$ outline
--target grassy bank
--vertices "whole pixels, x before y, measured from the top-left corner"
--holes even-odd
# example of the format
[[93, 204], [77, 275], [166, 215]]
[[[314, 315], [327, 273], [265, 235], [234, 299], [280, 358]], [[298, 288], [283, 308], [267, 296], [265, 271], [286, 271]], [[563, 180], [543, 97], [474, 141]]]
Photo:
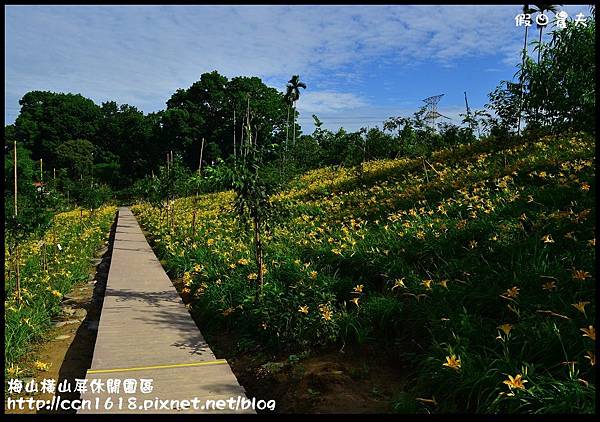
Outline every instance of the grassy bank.
[[362, 168], [340, 169], [325, 168], [307, 173], [270, 199], [275, 210], [266, 236], [265, 283], [258, 297], [251, 237], [236, 221], [232, 207], [233, 193], [227, 192], [180, 199], [174, 202], [175, 225], [169, 227], [163, 211], [143, 203], [132, 207], [142, 224], [154, 237], [156, 249], [173, 277], [182, 277], [194, 309], [209, 328], [234, 325], [248, 333], [247, 344], [260, 343], [272, 349], [299, 352], [333, 344], [382, 343], [390, 349], [390, 358], [412, 363], [419, 375], [393, 405], [400, 412], [552, 412], [587, 413], [595, 411], [595, 327], [595, 205], [594, 138], [581, 135], [536, 139], [491, 140], [436, 151], [429, 156], [367, 162]]

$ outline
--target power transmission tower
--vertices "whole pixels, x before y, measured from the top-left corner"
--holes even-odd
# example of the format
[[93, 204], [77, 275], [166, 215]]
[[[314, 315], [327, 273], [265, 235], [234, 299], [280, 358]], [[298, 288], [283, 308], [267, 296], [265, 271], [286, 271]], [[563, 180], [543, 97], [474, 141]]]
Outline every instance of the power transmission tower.
[[437, 105], [444, 94], [439, 94], [441, 95], [432, 96], [422, 100], [426, 103], [427, 107], [427, 112], [424, 117], [424, 121], [428, 122], [428, 126], [436, 130], [435, 124], [438, 117], [442, 117], [447, 119], [451, 119], [450, 118], [441, 114], [437, 110]]
[[470, 108], [468, 104], [467, 96], [467, 92], [465, 90], [464, 94], [466, 107], [466, 114], [469, 126], [474, 134], [474, 129], [475, 123], [474, 118], [471, 117], [471, 113]]

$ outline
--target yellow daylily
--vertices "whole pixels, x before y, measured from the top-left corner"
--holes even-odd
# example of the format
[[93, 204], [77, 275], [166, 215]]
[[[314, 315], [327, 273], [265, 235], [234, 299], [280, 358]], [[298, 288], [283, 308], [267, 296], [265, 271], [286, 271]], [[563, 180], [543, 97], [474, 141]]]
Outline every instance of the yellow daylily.
[[585, 357], [587, 359], [590, 361], [590, 364], [593, 368], [595, 365], [595, 353], [592, 351], [587, 351]]
[[591, 277], [591, 275], [587, 271], [576, 269], [574, 269], [572, 275], [573, 279], [585, 281], [586, 279]]
[[591, 302], [587, 301], [580, 301], [580, 302], [572, 304], [570, 305], [576, 308], [577, 310], [585, 315], [586, 315], [585, 308], [585, 306], [589, 304]]
[[506, 291], [503, 295], [499, 295], [502, 297], [509, 298], [513, 298], [513, 299], [518, 297], [519, 291], [520, 289], [516, 286], [515, 286], [511, 288], [506, 290]]
[[546, 290], [550, 291], [556, 289], [556, 282], [554, 281], [546, 281], [542, 286], [543, 289]]
[[552, 234], [546, 234], [546, 235], [542, 237], [543, 242], [546, 243], [555, 243], [551, 235]]
[[404, 281], [405, 278], [403, 276], [401, 279], [397, 279], [394, 281], [394, 285], [391, 290], [392, 290], [398, 287], [406, 288]]
[[505, 323], [497, 327], [500, 329], [508, 336], [510, 333], [513, 327], [512, 325], [508, 323]]
[[444, 364], [442, 365], [453, 369], [458, 371], [461, 367], [461, 359], [456, 357], [457, 356], [453, 354], [449, 356], [446, 356], [446, 363], [442, 363]]
[[581, 336], [588, 337], [594, 341], [595, 341], [595, 329], [594, 327], [590, 325], [588, 328], [582, 328], [579, 330], [585, 333]]
[[514, 377], [508, 374], [508, 380], [503, 381], [504, 384], [508, 385], [510, 389], [514, 388], [519, 389], [523, 389], [524, 391], [525, 387], [524, 384], [528, 382], [527, 380], [522, 379], [522, 374], [518, 374]]
[[37, 370], [44, 371], [48, 371], [50, 368], [52, 364], [50, 363], [45, 363], [41, 361], [37, 360], [34, 362], [34, 366]]

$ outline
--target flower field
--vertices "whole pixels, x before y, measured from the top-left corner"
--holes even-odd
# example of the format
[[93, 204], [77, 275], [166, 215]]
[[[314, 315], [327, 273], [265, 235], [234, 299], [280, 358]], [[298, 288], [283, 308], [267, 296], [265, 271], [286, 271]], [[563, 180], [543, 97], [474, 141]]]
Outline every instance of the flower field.
[[105, 206], [92, 212], [76, 210], [55, 215], [51, 226], [41, 239], [30, 239], [20, 244], [18, 250], [18, 260], [20, 279], [20, 298], [16, 285], [16, 256], [10, 254], [9, 247], [5, 246], [5, 371], [10, 376], [19, 376], [21, 370], [16, 363], [29, 350], [32, 342], [43, 338], [45, 331], [49, 328], [51, 318], [60, 311], [60, 305], [63, 295], [70, 291], [74, 284], [89, 278], [90, 260], [96, 251], [108, 237], [109, 230], [116, 214], [116, 206]]
[[[438, 150], [428, 156], [366, 162], [360, 172], [355, 168], [320, 168], [292, 181], [286, 189], [270, 197], [274, 212], [269, 220], [265, 243], [265, 282], [258, 296], [252, 237], [236, 219], [233, 209], [234, 192], [223, 192], [179, 199], [173, 202], [174, 225], [168, 224], [167, 213], [142, 202], [131, 209], [151, 234], [158, 254], [173, 277], [183, 279], [183, 295], [192, 300], [192, 308], [207, 326], [237, 326], [257, 342], [279, 351], [317, 350], [321, 347], [375, 343], [387, 347], [391, 359], [409, 362], [416, 369], [409, 388], [392, 403], [393, 409], [404, 412], [519, 412], [590, 413], [595, 411], [595, 206], [594, 139], [587, 134], [501, 142], [490, 140]], [[9, 319], [20, 322], [25, 316], [10, 301]], [[46, 289], [46, 280], [30, 281], [36, 289]], [[51, 294], [40, 300], [54, 301]]]

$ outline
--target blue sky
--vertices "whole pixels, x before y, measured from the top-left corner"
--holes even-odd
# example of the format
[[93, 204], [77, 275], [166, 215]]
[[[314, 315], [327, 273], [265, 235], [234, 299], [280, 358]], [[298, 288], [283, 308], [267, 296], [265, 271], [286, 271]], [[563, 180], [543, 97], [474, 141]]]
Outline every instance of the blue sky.
[[[309, 87], [301, 93], [298, 108], [304, 133], [312, 131], [312, 113], [317, 114], [327, 128], [334, 130], [341, 126], [351, 130], [381, 124], [387, 117], [413, 114], [422, 104], [422, 98], [444, 93], [438, 110], [456, 123], [464, 111], [464, 91], [468, 92], [470, 107], [476, 109], [485, 106], [488, 94], [502, 79], [512, 79], [522, 46], [524, 28], [515, 26], [514, 18], [521, 6], [356, 6], [5, 6], [5, 124], [13, 123], [19, 111], [19, 99], [30, 90], [80, 93], [98, 103], [110, 100], [135, 106], [146, 113], [160, 110], [176, 89], [189, 87], [202, 73], [217, 70], [225, 76], [260, 76], [265, 83], [282, 91], [291, 75], [298, 74]], [[560, 7], [572, 17], [581, 12], [589, 16], [589, 5]], [[530, 40], [537, 39], [537, 30], [532, 27]]]

